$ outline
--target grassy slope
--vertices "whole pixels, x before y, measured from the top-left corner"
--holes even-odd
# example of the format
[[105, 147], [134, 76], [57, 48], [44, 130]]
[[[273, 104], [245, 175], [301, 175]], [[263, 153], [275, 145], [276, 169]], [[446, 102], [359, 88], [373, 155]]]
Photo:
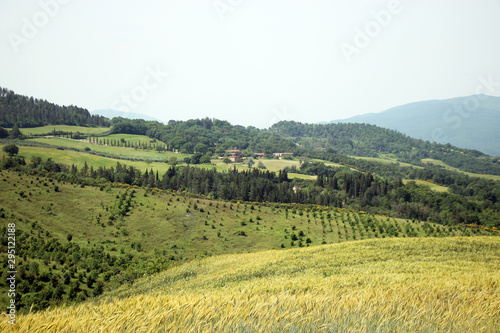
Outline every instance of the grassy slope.
[[[79, 167], [83, 167], [85, 162], [87, 162], [89, 166], [96, 168], [100, 166], [107, 167], [116, 167], [117, 162], [128, 166], [132, 166], [142, 171], [153, 169], [158, 171], [162, 176], [167, 170], [171, 166], [165, 163], [157, 162], [148, 163], [145, 161], [137, 161], [121, 160], [94, 155], [89, 153], [67, 150], [61, 150], [54, 148], [45, 148], [35, 147], [19, 146], [19, 156], [23, 156], [28, 163], [33, 156], [39, 156], [44, 160], [50, 157], [53, 161], [70, 166], [74, 164]], [[169, 156], [175, 156], [179, 159], [181, 154], [169, 153], [161, 153], [150, 151], [146, 153], [157, 158], [164, 158], [165, 161], [168, 161]], [[135, 151], [133, 148], [121, 148], [124, 149]], [[0, 144], [0, 150], [4, 145], [5, 144]], [[137, 151], [138, 154], [143, 152], [141, 151]]]
[[72, 132], [74, 133], [78, 132], [86, 134], [100, 134], [108, 131], [111, 129], [108, 127], [84, 127], [64, 125], [51, 125], [47, 126], [30, 128], [20, 128], [20, 130], [23, 134], [27, 135], [31, 134], [36, 135], [53, 133], [54, 129], [56, 131]]
[[450, 166], [442, 161], [434, 159], [428, 158], [422, 160], [423, 163], [428, 163], [438, 165], [444, 167], [445, 169], [463, 173], [472, 177], [478, 177], [500, 181], [500, 176], [496, 175], [480, 174], [472, 173], [463, 171], [457, 168]]
[[433, 190], [437, 192], [448, 192], [449, 190], [449, 188], [444, 186], [438, 185], [428, 181], [420, 180], [416, 179], [416, 180], [409, 179], [405, 179], [404, 178], [403, 183], [406, 184], [410, 182], [415, 182], [417, 185], [421, 185], [428, 186]]
[[[173, 331], [212, 332], [216, 331], [247, 332], [345, 332], [350, 331], [377, 332], [497, 332], [500, 325], [500, 239], [496, 237], [474, 237], [468, 238], [368, 240], [284, 251], [269, 251], [252, 254], [228, 255], [193, 261], [139, 281], [98, 299], [74, 306], [18, 316], [16, 330], [25, 332], [50, 329], [63, 332], [76, 331], [105, 331], [109, 332], [136, 331], [168, 332]], [[4, 331], [12, 329], [5, 319], [0, 325]]]
[[[91, 166], [115, 167], [117, 161], [128, 166], [133, 166], [143, 171], [153, 169], [159, 171], [161, 175], [171, 166], [165, 163], [155, 162], [147, 163], [146, 160], [156, 160], [161, 159], [167, 162], [170, 157], [176, 157], [179, 162], [190, 155], [168, 152], [158, 152], [154, 150], [146, 150], [122, 147], [114, 147], [103, 145], [99, 145], [81, 141], [58, 138], [37, 138], [28, 140], [29, 141], [39, 142], [61, 147], [67, 147], [81, 149], [88, 147], [93, 151], [107, 154], [111, 154], [117, 157], [141, 159], [145, 161], [137, 161], [121, 160], [93, 155], [89, 153], [66, 150], [61, 150], [54, 148], [46, 148], [19, 146], [20, 151], [19, 155], [24, 157], [28, 160], [35, 155], [43, 158], [50, 157], [56, 162], [68, 165], [74, 164], [79, 167], [83, 166], [85, 161]], [[299, 161], [292, 161], [269, 159], [254, 159], [256, 165], [260, 161], [266, 166], [267, 170], [276, 172], [285, 167], [295, 165], [298, 169], [299, 165]], [[224, 171], [231, 169], [235, 167], [239, 170], [248, 170], [247, 164], [243, 163], [233, 163], [228, 165], [220, 160], [214, 159], [211, 165], [193, 165], [193, 166]], [[289, 178], [314, 179], [317, 177], [291, 173]], [[135, 140], [143, 142], [143, 136], [137, 136], [127, 135], [127, 140]], [[0, 150], [4, 144], [0, 144]]]
[[392, 158], [387, 156], [384, 156], [384, 158], [379, 157], [379, 158], [370, 157], [350, 156], [348, 156], [356, 159], [360, 159], [377, 162], [385, 164], [389, 164], [391, 163], [398, 164], [402, 166], [411, 167], [418, 169], [422, 169], [422, 167], [407, 163], [401, 162], [399, 162], [396, 158]]
[[[126, 188], [105, 188], [102, 192], [98, 188], [59, 183], [51, 178], [28, 176], [5, 170], [0, 172], [0, 208], [4, 209], [6, 218], [0, 219], [3, 227], [9, 223], [16, 223], [16, 229], [33, 234], [32, 226], [35, 221], [44, 230], [64, 243], [68, 234], [72, 234], [74, 243], [84, 246], [103, 245], [105, 252], [116, 255], [130, 253], [142, 259], [146, 266], [159, 253], [173, 263], [206, 256], [286, 248], [306, 246], [309, 238], [312, 246], [325, 242], [329, 244], [362, 239], [389, 237], [397, 231], [399, 237], [416, 236], [456, 236], [473, 234], [488, 234], [484, 230], [456, 228], [389, 218], [331, 208], [323, 214], [324, 208], [315, 213], [303, 209], [303, 215], [290, 204], [288, 218], [285, 209], [262, 205], [240, 204], [192, 198], [163, 191], [145, 196], [145, 190], [137, 188], [130, 212], [124, 218], [109, 222], [110, 213], [115, 209], [118, 195], [125, 192]], [[46, 264], [40, 260], [40, 270], [45, 271], [55, 263], [51, 261]], [[141, 252], [132, 248], [132, 244], [140, 242], [142, 246]], [[6, 292], [0, 292], [0, 300], [3, 305], [6, 300]], [[293, 234], [300, 238], [292, 243]], [[55, 272], [63, 273], [59, 265]], [[0, 253], [0, 259], [4, 258], [5, 253]], [[54, 191], [57, 184], [59, 192]], [[305, 235], [300, 237], [300, 231]]]
[[[93, 151], [111, 154], [121, 157], [144, 159], [157, 159], [161, 158], [168, 160], [169, 157], [174, 156], [180, 160], [189, 155], [166, 152], [159, 153], [158, 151], [145, 149], [139, 149], [123, 147], [118, 147], [96, 144], [75, 140], [59, 138], [55, 138], [42, 138], [30, 139], [27, 141], [33, 141], [61, 147], [67, 147], [81, 149], [88, 147]], [[134, 142], [146, 142], [142, 139], [142, 135], [134, 138], [127, 139], [127, 141]]]
[[[35, 220], [44, 228], [64, 242], [68, 233], [73, 234], [73, 242], [114, 243], [118, 250], [122, 244], [126, 248], [131, 241], [141, 241], [145, 250], [168, 249], [173, 245], [183, 249], [176, 251], [190, 258], [206, 250], [210, 254], [217, 254], [255, 251], [280, 248], [281, 244], [290, 247], [292, 233], [305, 232], [304, 240], [309, 237], [312, 241], [311, 245], [318, 245], [323, 242], [334, 243], [350, 240], [390, 236], [385, 232], [372, 228], [376, 222], [394, 226], [403, 237], [407, 228], [415, 229], [417, 236], [425, 236], [429, 233], [424, 230], [423, 223], [346, 211], [335, 208], [318, 211], [315, 216], [304, 208], [302, 216], [292, 208], [303, 205], [289, 205], [288, 219], [283, 208], [255, 204], [253, 210], [250, 204], [241, 204], [212, 200], [192, 198], [163, 191], [144, 196], [145, 190], [137, 187], [131, 212], [124, 218], [123, 227], [108, 225], [107, 218], [112, 210], [116, 200], [116, 195], [124, 192], [127, 188], [112, 188], [101, 192], [99, 188], [89, 187], [81, 188], [75, 185], [59, 183], [48, 178], [28, 176], [3, 170], [0, 174], [0, 205], [10, 213], [14, 213], [16, 221]], [[436, 228], [434, 235], [463, 235], [463, 229], [429, 224]], [[29, 230], [27, 222], [19, 222], [19, 228]], [[357, 220], [366, 220], [373, 219], [363, 227]], [[127, 228], [128, 234], [125, 238], [121, 236], [123, 228]], [[245, 231], [247, 236], [236, 235], [240, 231]], [[59, 192], [53, 191], [56, 184], [59, 188]], [[326, 217], [328, 213], [332, 214], [330, 220]], [[21, 191], [26, 196], [21, 198]]]

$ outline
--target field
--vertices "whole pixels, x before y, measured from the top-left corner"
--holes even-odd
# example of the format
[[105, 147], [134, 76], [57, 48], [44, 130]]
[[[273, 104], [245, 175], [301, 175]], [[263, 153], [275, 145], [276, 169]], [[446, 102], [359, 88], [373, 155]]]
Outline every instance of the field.
[[[95, 187], [82, 187], [47, 178], [22, 175], [4, 170], [0, 175], [1, 205], [7, 212], [15, 212], [16, 219], [22, 221], [38, 221], [39, 225], [61, 240], [70, 232], [73, 236], [73, 241], [83, 245], [87, 242], [107, 244], [112, 243], [114, 247], [129, 246], [129, 242], [141, 241], [145, 250], [168, 249], [175, 244], [184, 257], [193, 258], [203, 252], [210, 255], [284, 248], [335, 243], [352, 240], [389, 237], [458, 236], [480, 231], [407, 220], [391, 218], [331, 207], [282, 204], [235, 203], [191, 197], [159, 190], [145, 195], [145, 189], [125, 185], [121, 188], [110, 187], [103, 191]], [[130, 211], [123, 219], [122, 226], [110, 225], [107, 220], [117, 200], [116, 196], [132, 189], [136, 191]], [[18, 228], [29, 230], [29, 222], [21, 222]], [[127, 237], [120, 237], [123, 232], [122, 227], [127, 229]], [[53, 190], [57, 184], [58, 192]], [[246, 236], [239, 235], [242, 230]], [[294, 233], [298, 238], [293, 240]], [[311, 243], [305, 242], [308, 237]], [[23, 210], [17, 209], [21, 205]]]
[[0, 325], [1, 331], [24, 332], [50, 331], [67, 332], [172, 332], [356, 332], [497, 332], [500, 325], [500, 240], [496, 237], [450, 238], [423, 238], [368, 240], [282, 251], [270, 251], [248, 254], [227, 255], [192, 261], [152, 276], [145, 277], [135, 283], [81, 304], [18, 316], [16, 326], [12, 327], [4, 319]]
[[404, 178], [403, 183], [406, 184], [410, 182], [414, 182], [418, 185], [423, 185], [428, 186], [433, 190], [437, 192], [448, 192], [449, 190], [449, 188], [444, 186], [438, 185], [429, 181], [420, 180], [416, 179], [405, 179]]
[[428, 158], [420, 160], [424, 163], [428, 163], [441, 166], [448, 170], [459, 172], [467, 175], [471, 177], [477, 177], [500, 181], [500, 176], [496, 175], [483, 174], [479, 174], [468, 172], [463, 171], [457, 168], [450, 166], [447, 164], [439, 160]]
[[422, 167], [407, 163], [401, 162], [400, 162], [395, 158], [391, 158], [387, 156], [383, 157], [384, 158], [379, 157], [379, 158], [370, 157], [366, 157], [354, 156], [350, 155], [349, 157], [355, 158], [356, 159], [360, 159], [377, 162], [381, 163], [388, 164], [392, 163], [401, 165], [402, 166], [410, 167], [418, 169], [421, 169]]
[[[27, 140], [38, 142], [45, 143], [60, 147], [67, 147], [81, 149], [88, 147], [93, 151], [99, 152], [111, 156], [105, 157], [91, 154], [90, 152], [83, 152], [53, 148], [46, 148], [23, 146], [19, 146], [19, 156], [23, 156], [28, 161], [35, 156], [45, 159], [49, 157], [54, 161], [69, 166], [74, 165], [79, 167], [83, 167], [85, 162], [95, 167], [103, 166], [108, 168], [115, 167], [117, 162], [130, 166], [135, 167], [143, 172], [146, 170], [152, 170], [157, 171], [162, 175], [167, 171], [170, 165], [166, 163], [170, 157], [176, 157], [179, 164], [186, 157], [191, 155], [168, 152], [158, 152], [154, 150], [146, 150], [122, 147], [114, 147], [94, 144], [73, 140], [58, 138], [38, 138]], [[235, 167], [239, 170], [248, 170], [247, 164], [243, 163], [233, 163], [228, 165], [219, 160], [213, 159], [212, 164], [196, 165], [191, 165], [193, 166], [221, 171], [226, 171]], [[279, 160], [275, 160], [259, 159], [254, 166], [260, 161], [265, 165], [270, 167], [270, 171], [278, 171], [280, 166], [294, 165], [298, 165], [299, 161], [284, 161], [289, 163], [284, 163]], [[294, 178], [314, 180], [317, 177], [301, 174], [289, 173], [289, 178]], [[138, 160], [122, 160], [118, 158], [136, 159]], [[165, 162], [151, 162], [151, 161], [163, 160]], [[0, 143], [0, 149], [5, 145]]]
[[[130, 147], [120, 147], [97, 144], [75, 140], [53, 137], [49, 137], [47, 138], [38, 138], [26, 140], [31, 141], [38, 142], [60, 147], [66, 147], [80, 149], [90, 148], [91, 150], [119, 158], [132, 158], [148, 160], [160, 159], [164, 159], [168, 160], [169, 157], [174, 156], [180, 160], [189, 155], [169, 152], [159, 152], [153, 149], [137, 149]], [[144, 136], [135, 136], [127, 135], [127, 142], [134, 143], [142, 142], [143, 143], [149, 143], [151, 139]], [[147, 142], [144, 138], [148, 139]], [[117, 137], [115, 140], [119, 140]], [[109, 136], [110, 138], [114, 136]]]
[[[99, 139], [117, 140], [118, 141], [122, 140], [122, 139], [133, 144], [146, 143], [153, 143], [151, 138], [147, 136], [143, 135], [125, 134], [113, 134], [102, 137], [96, 137]], [[159, 140], [154, 140], [157, 142], [163, 145], [165, 145], [165, 143]]]
[[[79, 245], [83, 249], [102, 248], [103, 252], [134, 263], [129, 272], [117, 271], [117, 275], [153, 273], [165, 268], [190, 260], [233, 253], [242, 253], [316, 246], [365, 239], [399, 237], [432, 237], [488, 235], [487, 231], [479, 229], [443, 226], [425, 222], [396, 219], [330, 207], [307, 205], [227, 202], [195, 197], [186, 193], [175, 193], [153, 189], [149, 191], [143, 188], [120, 184], [105, 184], [101, 187], [82, 186], [58, 181], [48, 176], [29, 176], [5, 170], [0, 173], [0, 215], [3, 226], [15, 222], [17, 232], [32, 236], [43, 242], [57, 240], [62, 244], [68, 244], [67, 235], [72, 235], [71, 243]], [[71, 269], [73, 280], [82, 291], [84, 299], [93, 293], [88, 287], [89, 266], [92, 261], [60, 261], [55, 253], [34, 255], [38, 252], [24, 252], [22, 261], [26, 267], [37, 261], [40, 273], [52, 276], [61, 276]], [[7, 300], [4, 283], [0, 281], [0, 304], [6, 304]], [[109, 280], [109, 273], [106, 269], [97, 274], [96, 279], [103, 281]], [[0, 260], [5, 260], [6, 250], [0, 252]], [[122, 204], [129, 199], [130, 203], [125, 211]]]
[[[111, 158], [94, 155], [90, 153], [67, 150], [62, 150], [55, 148], [43, 148], [37, 147], [19, 146], [19, 155], [25, 158], [28, 163], [33, 156], [39, 156], [44, 160], [50, 157], [55, 162], [70, 166], [73, 164], [79, 167], [83, 167], [85, 162], [96, 168], [100, 166], [107, 167], [116, 167], [117, 162], [128, 166], [132, 166], [142, 171], [153, 169], [163, 175], [167, 170], [171, 166], [165, 163], [170, 155], [181, 159], [182, 154], [168, 153], [160, 153], [151, 151], [145, 152], [155, 156], [159, 159], [164, 159], [165, 162], [129, 161], [131, 160], [119, 160]], [[132, 148], [120, 148], [123, 149], [129, 149], [133, 151], [135, 150]], [[4, 144], [0, 144], [0, 149], [2, 148]], [[70, 141], [70, 140], [59, 139], [59, 140]], [[120, 149], [118, 146], [113, 149]], [[136, 153], [142, 153], [140, 150]]]
[[64, 125], [51, 125], [49, 126], [38, 127], [30, 128], [20, 128], [20, 131], [25, 135], [39, 135], [46, 134], [50, 135], [54, 130], [57, 131], [70, 132], [74, 133], [79, 132], [83, 134], [101, 134], [106, 132], [111, 129], [108, 127], [84, 127]]

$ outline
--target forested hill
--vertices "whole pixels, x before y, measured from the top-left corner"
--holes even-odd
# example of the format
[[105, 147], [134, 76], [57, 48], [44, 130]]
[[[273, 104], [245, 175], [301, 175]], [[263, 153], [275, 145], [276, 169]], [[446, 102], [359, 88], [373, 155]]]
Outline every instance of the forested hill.
[[444, 145], [412, 138], [399, 132], [373, 125], [352, 123], [326, 124], [307, 124], [291, 121], [282, 121], [272, 126], [269, 130], [270, 132], [292, 140], [305, 149], [325, 149], [329, 151], [349, 155], [368, 157], [378, 157], [385, 156], [396, 157], [399, 161], [422, 166], [422, 159], [429, 158], [440, 160], [451, 166], [470, 172], [500, 175], [500, 164], [497, 159], [476, 150], [462, 149], [448, 144]]
[[449, 143], [455, 146], [472, 149], [476, 149], [494, 156], [500, 156], [500, 96], [473, 95], [472, 96], [460, 97], [444, 100], [436, 100], [422, 101], [399, 106], [377, 113], [364, 114], [341, 120], [332, 121], [329, 123], [365, 123], [396, 130], [415, 138], [433, 141], [444, 144]]
[[22, 127], [33, 127], [49, 125], [63, 125], [86, 126], [109, 126], [109, 120], [104, 117], [96, 115], [91, 115], [88, 110], [73, 105], [67, 106], [60, 106], [47, 101], [17, 94], [10, 90], [5, 88], [0, 88], [0, 126], [5, 127], [11, 127], [15, 126]]
[[184, 153], [212, 153], [223, 154], [226, 150], [233, 149], [239, 149], [249, 154], [258, 153], [264, 153], [271, 154], [275, 152], [298, 152], [298, 146], [291, 140], [285, 139], [273, 133], [253, 127], [245, 127], [237, 125], [232, 125], [226, 121], [208, 118], [183, 121], [176, 121], [172, 120], [166, 125], [153, 121], [145, 121], [141, 119], [127, 119], [118, 117], [112, 119], [112, 125], [111, 133], [121, 133], [147, 135], [152, 138], [166, 142], [169, 150], [174, 150]]

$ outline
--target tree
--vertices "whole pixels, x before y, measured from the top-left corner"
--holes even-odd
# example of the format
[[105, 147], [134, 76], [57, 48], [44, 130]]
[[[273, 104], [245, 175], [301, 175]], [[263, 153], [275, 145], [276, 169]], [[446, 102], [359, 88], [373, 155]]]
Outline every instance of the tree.
[[200, 159], [200, 163], [203, 164], [209, 164], [211, 163], [210, 154], [207, 154], [203, 155]]
[[68, 242], [71, 242], [72, 238], [72, 235], [70, 234], [68, 234], [67, 237]]
[[0, 139], [7, 138], [9, 135], [8, 131], [2, 127], [0, 127]]
[[227, 164], [230, 164], [231, 162], [231, 161], [228, 157], [224, 157], [222, 161]]
[[194, 146], [194, 151], [197, 153], [202, 153], [202, 154], [206, 153], [208, 149], [206, 145], [200, 142]]
[[9, 144], [3, 147], [3, 151], [7, 153], [11, 157], [18, 154], [19, 150], [19, 149], [16, 145], [12, 144]]
[[196, 153], [192, 155], [191, 160], [191, 164], [200, 164], [200, 160], [203, 155], [200, 153]]
[[259, 162], [257, 166], [258, 169], [267, 169], [265, 165], [260, 161]]
[[177, 163], [177, 157], [173, 156], [172, 155], [169, 159], [168, 164], [171, 164], [169, 165], [175, 166]]
[[252, 158], [250, 158], [247, 163], [249, 168], [251, 168], [254, 164], [254, 162]]
[[14, 126], [10, 132], [9, 137], [9, 138], [14, 139], [22, 139], [24, 137], [17, 126]]

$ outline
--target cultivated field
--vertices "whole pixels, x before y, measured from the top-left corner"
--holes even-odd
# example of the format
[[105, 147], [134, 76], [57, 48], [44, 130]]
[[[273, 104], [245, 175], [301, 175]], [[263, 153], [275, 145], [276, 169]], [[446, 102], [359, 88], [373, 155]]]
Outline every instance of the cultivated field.
[[69, 332], [362, 332], [497, 332], [500, 325], [500, 240], [496, 237], [458, 238], [425, 238], [368, 240], [282, 251], [268, 251], [251, 254], [228, 255], [196, 260], [140, 280], [131, 286], [125, 286], [100, 298], [77, 305], [18, 316], [14, 329], [4, 319], [0, 325], [1, 331], [32, 332], [46, 331]]

